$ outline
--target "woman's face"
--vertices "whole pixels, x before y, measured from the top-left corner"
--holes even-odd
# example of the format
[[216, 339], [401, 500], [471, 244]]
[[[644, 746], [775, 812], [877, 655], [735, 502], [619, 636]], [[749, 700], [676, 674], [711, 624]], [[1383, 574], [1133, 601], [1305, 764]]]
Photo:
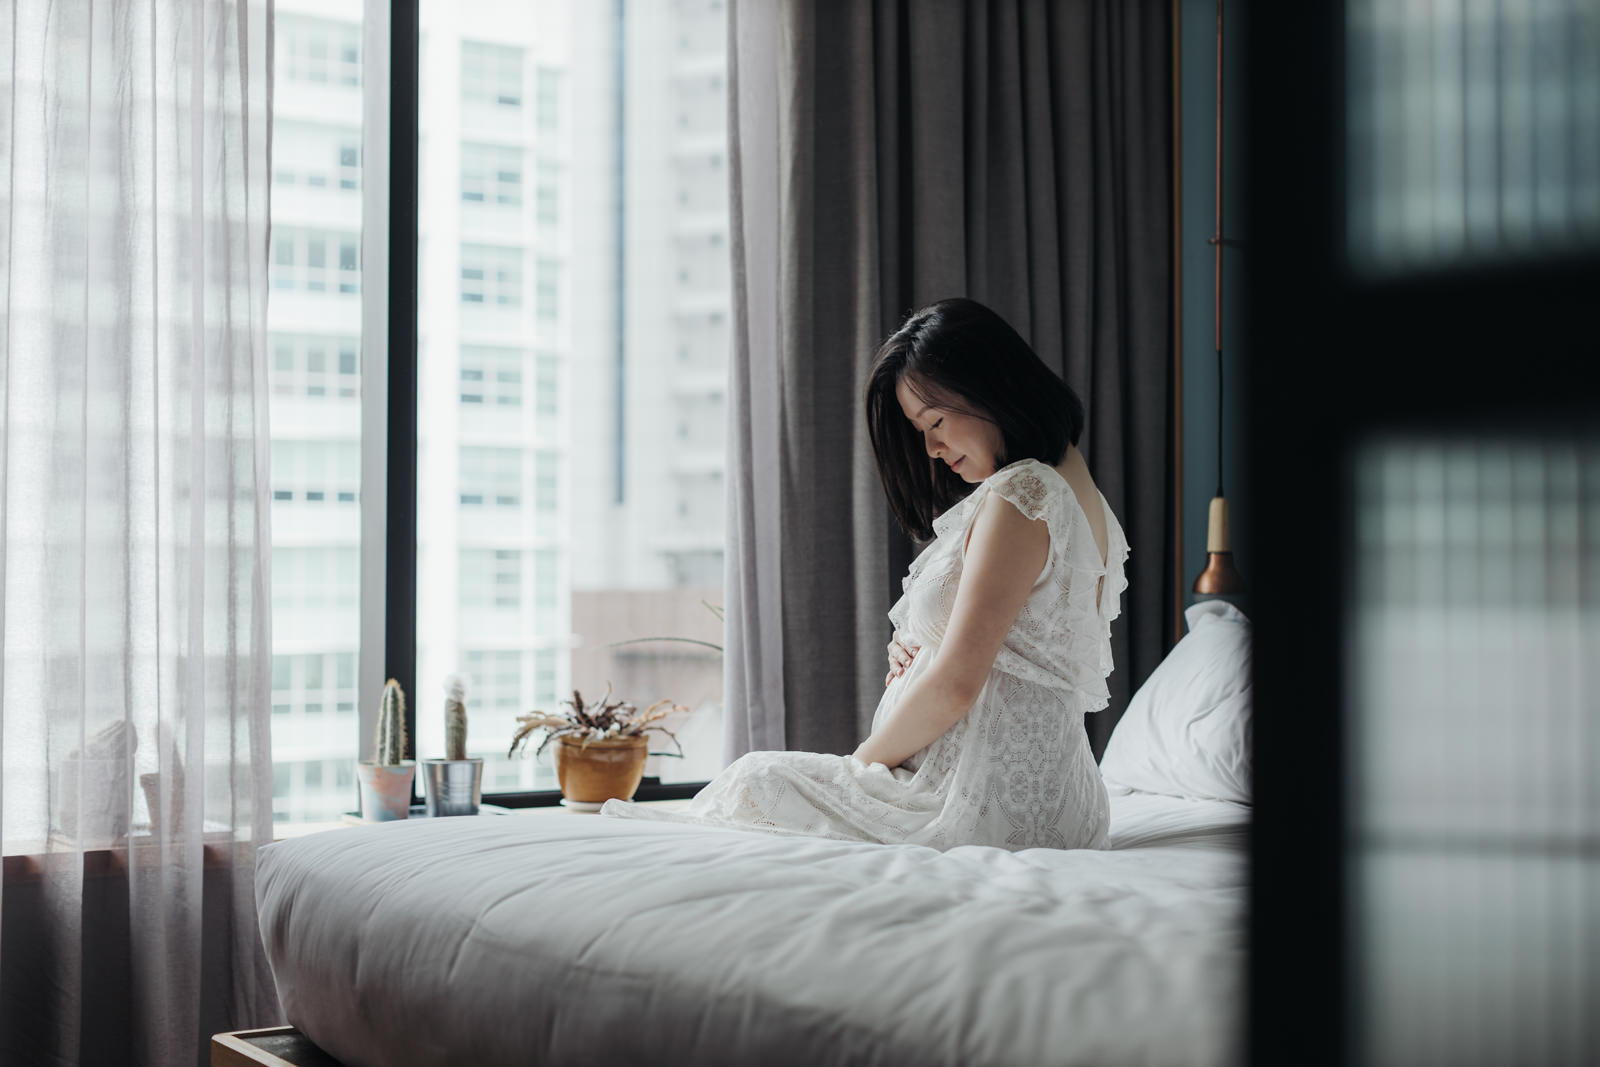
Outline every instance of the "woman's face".
[[922, 436], [927, 453], [931, 458], [944, 462], [967, 483], [978, 483], [995, 472], [997, 458], [1003, 450], [1003, 438], [998, 427], [988, 420], [944, 408], [918, 397], [903, 377], [896, 383], [896, 395], [905, 416]]

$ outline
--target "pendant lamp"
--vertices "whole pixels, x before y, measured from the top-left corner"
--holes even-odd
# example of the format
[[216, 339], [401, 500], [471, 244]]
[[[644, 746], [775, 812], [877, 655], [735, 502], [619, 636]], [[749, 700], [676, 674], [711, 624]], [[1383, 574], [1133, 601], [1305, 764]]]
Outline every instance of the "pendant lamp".
[[1195, 581], [1191, 591], [1198, 597], [1236, 597], [1244, 593], [1244, 584], [1235, 566], [1231, 545], [1228, 504], [1223, 487], [1223, 344], [1222, 321], [1223, 249], [1226, 244], [1236, 246], [1240, 243], [1223, 237], [1223, 1], [1217, 0], [1215, 209], [1215, 231], [1208, 243], [1214, 247], [1215, 299], [1214, 308], [1218, 387], [1217, 398], [1217, 491], [1209, 506], [1207, 537], [1207, 564]]

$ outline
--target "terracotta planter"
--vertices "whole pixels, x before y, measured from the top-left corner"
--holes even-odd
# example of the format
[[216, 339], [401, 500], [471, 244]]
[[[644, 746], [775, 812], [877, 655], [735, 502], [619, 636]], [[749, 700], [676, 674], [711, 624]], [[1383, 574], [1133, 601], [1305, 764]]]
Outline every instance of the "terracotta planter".
[[581, 739], [564, 736], [556, 740], [555, 765], [559, 784], [565, 799], [576, 804], [597, 805], [609, 799], [630, 799], [640, 784], [648, 752], [648, 740], [645, 736], [616, 738], [589, 742], [585, 747]]
[[410, 802], [416, 765], [414, 761], [404, 761], [397, 765], [386, 765], [368, 761], [358, 761], [357, 776], [360, 787], [361, 815], [364, 822], [389, 821], [409, 818]]

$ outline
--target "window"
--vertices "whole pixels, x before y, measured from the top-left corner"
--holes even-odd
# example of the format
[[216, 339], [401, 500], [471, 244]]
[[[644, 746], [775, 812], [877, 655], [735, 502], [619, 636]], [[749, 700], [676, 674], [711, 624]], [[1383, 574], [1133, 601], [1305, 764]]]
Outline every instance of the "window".
[[275, 40], [278, 59], [277, 70], [283, 80], [317, 86], [359, 87], [361, 83], [361, 30], [359, 22], [348, 22], [279, 13], [276, 21]]
[[560, 267], [555, 261], [541, 258], [537, 263], [536, 290], [536, 309], [538, 318], [546, 322], [553, 322], [559, 315], [559, 287]]
[[461, 247], [460, 298], [462, 303], [511, 308], [519, 308], [522, 304], [522, 254], [519, 248], [469, 244]]
[[536, 369], [535, 392], [536, 402], [535, 411], [540, 429], [554, 429], [550, 425], [557, 418], [560, 408], [559, 391], [559, 365], [555, 356], [541, 355], [536, 358]]
[[460, 403], [464, 406], [517, 412], [521, 408], [523, 396], [522, 367], [523, 353], [518, 349], [481, 346], [462, 346], [460, 356]]
[[356, 239], [352, 236], [344, 236], [339, 239], [339, 291], [343, 294], [359, 293], [359, 255]]
[[[418, 519], [414, 568], [423, 585], [455, 600], [453, 613], [417, 613], [415, 706], [431, 708], [446, 673], [469, 677], [469, 752], [485, 757], [485, 791], [554, 789], [549, 760], [503, 758], [517, 712], [553, 706], [575, 686], [593, 696], [609, 681], [630, 701], [668, 696], [699, 709], [679, 730], [691, 759], [652, 762], [646, 774], [703, 781], [720, 768], [720, 660], [711, 652], [698, 660], [671, 646], [606, 649], [608, 642], [642, 635], [643, 618], [671, 633], [719, 641], [720, 625], [700, 602], [721, 603], [721, 490], [704, 497], [711, 478], [688, 484], [691, 515], [676, 517], [684, 463], [701, 472], [722, 462], [721, 427], [695, 416], [682, 449], [675, 441], [683, 386], [721, 392], [727, 345], [727, 182], [721, 61], [726, 17], [703, 3], [683, 9], [552, 0], [550, 18], [584, 31], [555, 35], [541, 10], [469, 0], [422, 0], [429, 33], [424, 79], [458, 56], [460, 69], [418, 93], [459, 94], [459, 111], [423, 108], [418, 136], [433, 159], [453, 148], [460, 162], [443, 173], [427, 167], [417, 202], [418, 298], [418, 494], [432, 510]], [[690, 142], [655, 130], [617, 129], [613, 41], [653, 35], [667, 44], [662, 63], [629, 70], [622, 113], [637, 115], [664, 108], [668, 127], [687, 114]], [[442, 752], [443, 729], [434, 713], [416, 719], [416, 748], [424, 759]], [[617, 306], [617, 218], [626, 216], [628, 286]], [[690, 54], [669, 54], [678, 28], [691, 36]], [[619, 354], [630, 370], [625, 383], [614, 382], [610, 370]], [[439, 500], [458, 512], [439, 522]], [[572, 91], [577, 84], [607, 88], [587, 95]]]
[[544, 633], [552, 633], [556, 631], [558, 610], [558, 561], [556, 551], [543, 549], [534, 553], [534, 590], [535, 624], [538, 631]]
[[341, 142], [339, 149], [339, 187], [344, 190], [360, 190], [360, 142], [350, 139], [346, 139]]
[[552, 451], [542, 451], [536, 454], [534, 464], [534, 495], [536, 531], [539, 536], [550, 537], [555, 535], [558, 529], [559, 507], [559, 456]]
[[502, 714], [509, 712], [513, 717], [525, 710], [523, 694], [523, 655], [520, 651], [501, 649], [495, 650], [473, 649], [464, 651], [462, 657], [468, 689], [468, 700], [475, 706], [488, 708]]
[[461, 151], [461, 201], [468, 203], [478, 203], [508, 207], [519, 207], [523, 200], [523, 155], [520, 149], [506, 145], [464, 144]]
[[559, 110], [560, 102], [559, 95], [560, 89], [559, 74], [556, 70], [542, 66], [537, 71], [536, 94], [536, 117], [539, 134], [544, 137], [554, 137], [560, 124]]
[[465, 508], [520, 508], [522, 504], [522, 454], [519, 449], [500, 447], [462, 447], [459, 456], [459, 502]]
[[[354, 294], [359, 292], [358, 235], [351, 233], [274, 225], [271, 279], [273, 289], [311, 293], [327, 293]], [[336, 254], [337, 262], [331, 257]]]
[[[301, 121], [283, 115], [283, 108], [279, 106], [279, 114], [275, 115], [273, 155], [273, 181], [276, 187], [300, 187], [319, 190], [335, 188], [346, 193], [359, 193], [361, 176], [359, 133], [324, 121]], [[297, 111], [291, 103], [287, 112], [291, 116]]]
[[463, 41], [461, 56], [461, 91], [463, 104], [494, 109], [517, 110], [522, 106], [523, 52], [522, 48], [479, 42]]
[[[359, 441], [353, 440], [294, 440], [280, 437], [272, 442], [272, 482], [275, 501], [306, 503], [343, 508], [353, 513], [359, 489], [360, 469]], [[284, 510], [283, 515], [288, 522], [290, 513]]]
[[1357, 0], [1345, 5], [1346, 117], [1345, 136], [1346, 253], [1353, 267], [1376, 277], [1463, 265], [1476, 266], [1600, 248], [1600, 128], [1595, 70], [1596, 11], [1583, 4], [1427, 5], [1414, 11], [1380, 0]]
[[[291, 334], [273, 334], [270, 347], [273, 353], [270, 377], [273, 396], [326, 398], [350, 400], [359, 397], [360, 382], [357, 339], [351, 336]], [[353, 420], [359, 412], [351, 405], [347, 416]]]
[[458, 579], [459, 585], [459, 606], [464, 610], [492, 609], [496, 611], [515, 610], [522, 605], [522, 551], [515, 549], [491, 549], [465, 548], [460, 551]]
[[536, 191], [536, 218], [541, 227], [552, 228], [558, 225], [560, 217], [560, 199], [559, 176], [553, 167], [548, 164], [541, 163], [539, 167]]

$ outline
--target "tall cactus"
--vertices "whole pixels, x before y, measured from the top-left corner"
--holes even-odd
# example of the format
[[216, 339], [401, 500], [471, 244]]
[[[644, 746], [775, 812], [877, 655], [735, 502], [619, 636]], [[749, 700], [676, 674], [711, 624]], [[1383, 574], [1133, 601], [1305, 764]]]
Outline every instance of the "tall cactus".
[[467, 720], [465, 702], [466, 685], [459, 675], [449, 675], [444, 682], [446, 697], [444, 710], [445, 716], [445, 758], [451, 760], [465, 760], [467, 756]]
[[402, 762], [406, 745], [405, 720], [405, 696], [399, 683], [391, 678], [385, 684], [377, 727], [375, 762], [386, 765], [398, 765]]

